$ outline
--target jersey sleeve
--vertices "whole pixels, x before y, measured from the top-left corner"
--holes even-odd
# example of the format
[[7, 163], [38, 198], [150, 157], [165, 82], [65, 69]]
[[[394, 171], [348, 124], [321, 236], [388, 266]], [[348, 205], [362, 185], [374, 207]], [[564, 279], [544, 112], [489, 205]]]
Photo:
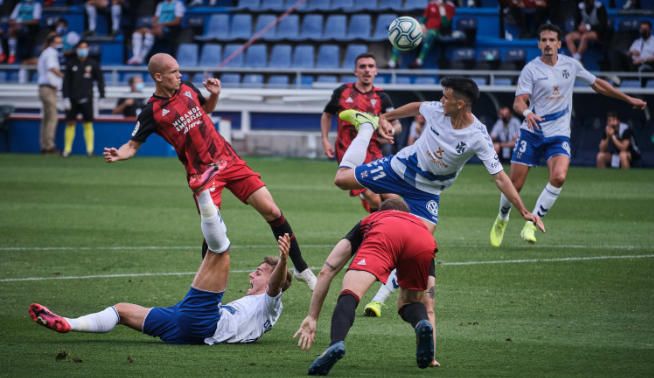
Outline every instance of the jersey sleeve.
[[333, 114], [334, 115], [338, 113], [341, 110], [339, 100], [342, 93], [345, 87], [346, 86], [342, 85], [335, 90], [333, 91], [332, 96], [330, 100], [325, 107], [323, 111], [325, 113]]
[[265, 293], [263, 299], [264, 297], [264, 305], [265, 311], [268, 317], [273, 318], [277, 316], [281, 311], [282, 304], [281, 299], [284, 292], [280, 291], [277, 296], [272, 297]]
[[196, 93], [197, 93], [200, 104], [201, 105], [203, 106], [206, 102], [207, 101], [205, 97], [202, 95], [201, 91], [190, 82], [189, 81], [185, 81], [182, 83], [188, 86]]
[[[490, 137], [486, 131], [482, 129], [482, 136], [477, 140], [475, 151], [477, 156], [482, 162], [489, 173], [489, 174], [494, 175], [498, 173], [503, 170], [503, 168], [495, 151]], [[485, 126], [482, 125], [482, 128], [485, 129]]]
[[584, 81], [591, 85], [595, 82], [596, 78], [597, 79], [595, 75], [586, 70], [580, 62], [576, 60], [573, 60], [577, 71], [576, 74], [576, 78], [582, 79]]
[[386, 92], [382, 91], [381, 90], [378, 94], [381, 99], [381, 114], [386, 113], [393, 110], [394, 108], [392, 101], [390, 97]]
[[132, 138], [130, 139], [140, 143], [144, 143], [149, 136], [156, 131], [156, 126], [154, 121], [153, 114], [152, 105], [150, 104], [143, 109], [143, 110], [139, 115], [134, 129], [132, 133]]
[[515, 96], [519, 96], [525, 94], [532, 95], [533, 87], [533, 80], [532, 73], [530, 69], [530, 64], [524, 67], [519, 76]]
[[430, 113], [437, 112], [442, 112], [442, 104], [438, 101], [424, 101], [420, 104], [419, 111], [424, 117], [428, 119], [430, 117]]

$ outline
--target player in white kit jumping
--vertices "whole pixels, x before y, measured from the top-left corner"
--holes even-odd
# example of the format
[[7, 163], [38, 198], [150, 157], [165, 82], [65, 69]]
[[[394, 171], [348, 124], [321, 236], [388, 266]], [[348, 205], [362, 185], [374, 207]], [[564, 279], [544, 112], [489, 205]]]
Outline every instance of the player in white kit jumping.
[[71, 331], [99, 333], [109, 332], [120, 324], [154, 337], [158, 337], [166, 343], [181, 344], [251, 343], [256, 341], [276, 324], [282, 312], [282, 293], [290, 286], [292, 278], [286, 267], [290, 246], [290, 238], [287, 233], [278, 238], [279, 258], [269, 256], [249, 275], [250, 286], [245, 297], [222, 305], [222, 298], [227, 284], [230, 264], [229, 240], [225, 238], [222, 247], [217, 251], [212, 250], [205, 256], [186, 296], [174, 306], [149, 308], [129, 303], [121, 303], [108, 307], [102, 311], [75, 318], [66, 318], [54, 313], [44, 306], [35, 303], [30, 305], [29, 313], [34, 322], [61, 333], [66, 333]]
[[[548, 182], [537, 200], [533, 212], [542, 218], [547, 214], [560, 194], [567, 175], [570, 162], [570, 132], [571, 114], [573, 109], [572, 102], [575, 80], [579, 79], [591, 85], [594, 91], [600, 94], [621, 100], [641, 110], [648, 105], [642, 100], [629, 96], [614, 88], [606, 81], [596, 77], [585, 69], [580, 62], [572, 58], [558, 54], [561, 44], [561, 31], [556, 25], [544, 24], [538, 30], [539, 39], [538, 46], [542, 54], [527, 64], [520, 73], [513, 107], [514, 111], [524, 116], [519, 138], [516, 142], [511, 160], [510, 177], [516, 189], [520, 191], [525, 183], [530, 167], [539, 164], [541, 158], [546, 160], [549, 172]], [[497, 247], [501, 245], [511, 209], [511, 201], [501, 194], [499, 213], [490, 231], [490, 241], [492, 246]], [[528, 220], [521, 231], [521, 238], [531, 243], [536, 243], [535, 231], [536, 227]]]

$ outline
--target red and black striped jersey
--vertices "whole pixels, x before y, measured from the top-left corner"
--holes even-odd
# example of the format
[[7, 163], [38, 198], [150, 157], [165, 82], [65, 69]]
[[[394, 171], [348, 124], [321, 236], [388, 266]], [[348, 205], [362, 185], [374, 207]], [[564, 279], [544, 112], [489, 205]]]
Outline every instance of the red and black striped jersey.
[[[352, 109], [377, 115], [388, 112], [393, 109], [393, 104], [389, 96], [381, 88], [375, 87], [371, 90], [367, 92], [360, 92], [353, 83], [346, 83], [335, 89], [329, 102], [323, 112], [336, 115], [344, 110]], [[339, 162], [357, 133], [356, 129], [350, 124], [337, 118], [338, 129], [335, 148], [337, 156]], [[382, 157], [379, 142], [373, 137], [369, 145], [366, 162]]]
[[172, 97], [161, 97], [154, 95], [149, 99], [147, 104], [138, 117], [136, 126], [132, 134], [132, 140], [142, 143], [153, 133], [160, 135], [175, 149], [179, 159], [185, 167], [188, 179], [189, 176], [203, 173], [210, 165], [215, 164], [222, 166], [240, 158], [233, 149], [216, 130], [214, 124], [209, 116], [202, 107], [207, 102], [198, 89], [189, 82], [183, 82]]

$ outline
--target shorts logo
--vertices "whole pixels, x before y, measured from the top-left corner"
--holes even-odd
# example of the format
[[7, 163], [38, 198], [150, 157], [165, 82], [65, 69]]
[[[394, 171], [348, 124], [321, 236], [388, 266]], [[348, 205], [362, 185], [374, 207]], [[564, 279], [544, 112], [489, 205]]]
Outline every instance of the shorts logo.
[[365, 259], [361, 259], [358, 263], [357, 261], [357, 265], [362, 266], [366, 266], [367, 264]]
[[570, 146], [568, 142], [564, 141], [561, 146], [565, 151], [569, 156], [571, 154], [570, 150]]
[[437, 202], [433, 200], [430, 200], [426, 205], [426, 209], [433, 215], [437, 217], [438, 215], [438, 207], [439, 207]]
[[132, 133], [132, 137], [133, 137], [138, 133], [140, 126], [140, 122], [137, 121], [134, 129]]

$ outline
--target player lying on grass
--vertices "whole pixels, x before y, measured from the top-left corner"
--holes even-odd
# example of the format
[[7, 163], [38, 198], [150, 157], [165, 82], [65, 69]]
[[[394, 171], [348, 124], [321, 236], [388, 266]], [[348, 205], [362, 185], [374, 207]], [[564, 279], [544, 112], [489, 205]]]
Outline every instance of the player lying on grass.
[[331, 341], [329, 347], [310, 365], [308, 375], [326, 375], [337, 361], [345, 355], [345, 346], [344, 341], [354, 321], [356, 308], [361, 298], [376, 281], [386, 282], [391, 270], [397, 267], [397, 275], [400, 291], [398, 302], [398, 311], [401, 317], [414, 328], [417, 340], [416, 356], [418, 367], [439, 366], [434, 357], [434, 327], [430, 321], [423, 299], [427, 288], [430, 270], [434, 268], [436, 245], [434, 238], [420, 219], [409, 213], [406, 203], [400, 197], [383, 201], [380, 210], [366, 217], [360, 222], [333, 248], [320, 273], [311, 300], [309, 311], [295, 335], [299, 337], [298, 346], [305, 350], [310, 349], [315, 340], [317, 322], [332, 280], [351, 258], [333, 314], [331, 324]]
[[130, 303], [118, 303], [99, 312], [75, 318], [68, 318], [56, 314], [41, 304], [31, 304], [28, 312], [35, 322], [60, 333], [66, 333], [72, 331], [81, 332], [104, 333], [112, 331], [118, 323], [154, 337], [158, 337], [166, 343], [179, 344], [251, 343], [256, 341], [276, 324], [282, 312], [282, 293], [290, 286], [292, 278], [286, 267], [290, 244], [290, 236], [286, 234], [278, 238], [279, 258], [269, 256], [249, 275], [250, 285], [246, 296], [223, 305], [222, 300], [228, 279], [230, 264], [229, 244], [222, 246], [219, 251], [212, 251], [205, 256], [185, 297], [178, 304], [168, 307], [154, 307], [150, 308]]
[[[358, 133], [343, 157], [334, 181], [339, 188], [346, 190], [366, 187], [376, 193], [394, 193], [402, 196], [410, 208], [410, 212], [423, 220], [429, 231], [433, 233], [438, 222], [440, 195], [442, 191], [452, 186], [468, 160], [474, 156], [478, 157], [492, 176], [498, 189], [515, 205], [525, 220], [533, 222], [542, 232], [544, 227], [540, 218], [528, 211], [508, 176], [504, 172], [485, 125], [472, 114], [472, 106], [479, 96], [479, 90], [475, 82], [466, 78], [447, 77], [442, 80], [443, 94], [440, 101], [413, 102], [383, 114], [378, 118], [368, 114], [349, 110], [340, 113], [339, 117], [343, 118], [358, 128]], [[377, 129], [385, 137], [392, 139], [392, 126], [389, 121], [407, 117], [414, 117], [421, 113], [426, 119], [425, 130], [415, 143], [402, 149], [394, 156], [380, 159], [363, 165], [368, 142]], [[374, 301], [365, 307], [378, 316], [381, 312], [381, 303], [386, 299], [376, 295]], [[392, 286], [386, 288], [385, 293], [392, 293]]]
[[295, 276], [308, 284], [311, 290], [315, 284], [315, 276], [303, 258], [297, 241], [291, 227], [257, 172], [253, 171], [216, 130], [210, 115], [216, 107], [221, 90], [221, 82], [213, 77], [202, 82], [210, 96], [206, 99], [191, 82], [182, 82], [180, 68], [175, 58], [167, 54], [159, 53], [152, 56], [148, 64], [148, 70], [155, 83], [155, 92], [139, 115], [131, 140], [119, 147], [105, 147], [104, 158], [107, 164], [132, 158], [151, 134], [156, 133], [165, 139], [175, 150], [186, 171], [188, 184], [194, 194], [194, 198], [200, 214], [202, 232], [209, 249], [216, 249], [216, 235], [224, 225], [217, 221], [216, 211], [221, 207], [223, 189], [227, 188], [242, 202], [251, 206], [268, 222], [275, 238], [287, 232], [291, 237], [290, 257], [295, 269]]

